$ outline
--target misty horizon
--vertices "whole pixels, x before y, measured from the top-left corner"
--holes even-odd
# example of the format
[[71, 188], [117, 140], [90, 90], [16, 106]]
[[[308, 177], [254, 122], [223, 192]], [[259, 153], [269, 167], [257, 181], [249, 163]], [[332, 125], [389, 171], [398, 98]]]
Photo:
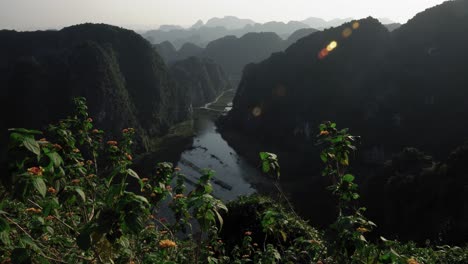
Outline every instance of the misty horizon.
[[177, 25], [186, 28], [201, 20], [205, 23], [212, 18], [222, 18], [228, 16], [232, 16], [244, 19], [250, 19], [258, 23], [273, 21], [288, 23], [290, 21], [300, 21], [312, 17], [328, 20], [350, 18], [359, 19], [371, 16], [378, 19], [384, 19], [398, 23], [404, 23], [419, 13], [430, 7], [441, 4], [444, 0], [414, 1], [410, 2], [394, 1], [385, 3], [366, 0], [359, 0], [351, 3], [337, 0], [319, 3], [302, 0], [298, 0], [294, 3], [281, 0], [266, 4], [265, 1], [251, 1], [243, 0], [235, 2], [207, 0], [202, 2], [189, 2], [181, 0], [172, 1], [168, 3], [163, 1], [150, 1], [144, 0], [131, 3], [121, 0], [110, 1], [106, 0], [97, 2], [88, 0], [78, 2], [66, 3], [55, 0], [44, 0], [39, 3], [22, 0], [14, 1], [0, 0], [0, 29], [26, 30], [35, 30], [58, 29], [76, 24], [89, 23], [102, 23], [115, 25], [136, 30], [145, 30], [156, 29], [163, 25]]

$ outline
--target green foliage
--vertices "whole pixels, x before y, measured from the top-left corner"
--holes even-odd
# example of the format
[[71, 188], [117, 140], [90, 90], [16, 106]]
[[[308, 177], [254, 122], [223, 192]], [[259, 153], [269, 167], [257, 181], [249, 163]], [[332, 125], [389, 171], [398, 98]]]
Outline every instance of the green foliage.
[[[319, 140], [325, 146], [321, 156], [325, 164], [324, 175], [333, 179], [330, 188], [338, 200], [338, 217], [325, 236], [295, 214], [290, 204], [288, 209], [270, 198], [254, 196], [241, 198], [227, 206], [211, 195], [213, 189], [210, 183], [214, 173], [207, 169], [192, 192], [186, 193], [185, 176], [169, 163], [156, 164], [155, 174], [143, 179], [131, 168], [134, 128], [123, 129], [120, 140], [107, 140], [103, 131], [94, 128], [93, 121], [88, 115], [86, 101], [77, 97], [75, 114], [51, 126], [44, 132], [22, 129], [10, 129], [9, 167], [13, 184], [0, 187], [0, 263], [7, 263], [271, 263], [467, 263], [468, 249], [455, 247], [419, 248], [411, 243], [403, 244], [382, 238], [378, 243], [369, 243], [364, 236], [375, 225], [363, 216], [365, 209], [356, 207], [358, 196], [355, 176], [348, 172], [349, 156], [355, 149], [353, 143], [356, 138], [348, 134], [347, 130], [338, 130], [333, 123], [322, 124]], [[279, 180], [279, 163], [275, 154], [261, 153], [264, 172]], [[168, 203], [175, 220], [170, 222], [159, 215], [162, 203]], [[199, 229], [192, 228], [192, 221], [197, 221]]]

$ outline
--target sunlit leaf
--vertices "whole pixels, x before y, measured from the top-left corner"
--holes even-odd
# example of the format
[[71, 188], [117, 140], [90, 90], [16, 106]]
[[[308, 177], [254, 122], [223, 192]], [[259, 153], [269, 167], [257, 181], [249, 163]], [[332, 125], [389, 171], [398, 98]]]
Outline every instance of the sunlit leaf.
[[40, 147], [38, 143], [34, 138], [30, 137], [25, 137], [23, 140], [23, 145], [30, 151], [38, 156], [40, 156]]
[[34, 187], [41, 195], [41, 196], [45, 197], [47, 190], [47, 189], [46, 185], [42, 177], [35, 177], [33, 178], [32, 179], [32, 183]]

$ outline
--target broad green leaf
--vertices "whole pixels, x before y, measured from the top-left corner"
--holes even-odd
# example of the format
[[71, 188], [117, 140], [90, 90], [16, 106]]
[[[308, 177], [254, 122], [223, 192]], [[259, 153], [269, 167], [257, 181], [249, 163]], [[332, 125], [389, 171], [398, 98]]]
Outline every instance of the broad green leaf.
[[54, 165], [55, 167], [59, 167], [62, 163], [63, 165], [63, 160], [59, 154], [55, 152], [51, 152], [46, 154]]
[[268, 157], [268, 153], [266, 152], [261, 152], [259, 153], [261, 160], [266, 160]]
[[32, 137], [25, 137], [23, 140], [23, 145], [30, 151], [38, 156], [40, 156], [40, 147], [37, 141]]
[[77, 187], [79, 188], [76, 188], [75, 190], [79, 196], [80, 196], [84, 203], [85, 201], [86, 203], [86, 196], [84, 192], [81, 188]]
[[355, 177], [354, 176], [350, 174], [347, 174], [343, 176], [343, 181], [350, 183], [354, 181]]
[[32, 179], [32, 183], [35, 189], [40, 193], [42, 197], [45, 197], [47, 190], [46, 184], [45, 183], [42, 177], [35, 177], [33, 178]]
[[325, 163], [326, 163], [328, 159], [326, 154], [325, 153], [321, 153], [320, 156], [321, 160]]
[[266, 161], [262, 162], [262, 171], [265, 173], [269, 173], [270, 169], [270, 163]]

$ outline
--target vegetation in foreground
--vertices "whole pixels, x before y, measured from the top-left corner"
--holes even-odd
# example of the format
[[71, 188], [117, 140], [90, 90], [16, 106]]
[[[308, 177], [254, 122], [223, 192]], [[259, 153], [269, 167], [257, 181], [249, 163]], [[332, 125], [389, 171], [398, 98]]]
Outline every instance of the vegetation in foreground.
[[[371, 244], [365, 237], [376, 225], [365, 217], [365, 209], [358, 206], [359, 195], [355, 177], [347, 171], [356, 139], [346, 129], [338, 130], [336, 124], [328, 122], [321, 125], [317, 141], [324, 146], [321, 158], [325, 165], [323, 175], [330, 178], [332, 184], [329, 188], [337, 202], [337, 218], [327, 231], [319, 231], [297, 216], [282, 192], [278, 199], [289, 206], [284, 206], [270, 198], [257, 196], [242, 197], [226, 206], [211, 195], [212, 189], [210, 182], [213, 173], [207, 170], [193, 191], [187, 193], [184, 184], [184, 175], [169, 163], [158, 163], [152, 176], [141, 176], [132, 169], [132, 137], [135, 132], [132, 128], [123, 129], [120, 141], [107, 139], [103, 131], [94, 128], [92, 119], [88, 115], [85, 100], [79, 97], [75, 101], [77, 108], [75, 115], [49, 126], [46, 133], [23, 129], [10, 129], [9, 173], [0, 192], [0, 263], [410, 263], [468, 263], [468, 248], [451, 247], [421, 248], [411, 243], [404, 244], [383, 238]], [[279, 164], [275, 154], [261, 153], [263, 171], [278, 180], [280, 175]], [[173, 214], [171, 219], [160, 216], [162, 203], [167, 203]]]

